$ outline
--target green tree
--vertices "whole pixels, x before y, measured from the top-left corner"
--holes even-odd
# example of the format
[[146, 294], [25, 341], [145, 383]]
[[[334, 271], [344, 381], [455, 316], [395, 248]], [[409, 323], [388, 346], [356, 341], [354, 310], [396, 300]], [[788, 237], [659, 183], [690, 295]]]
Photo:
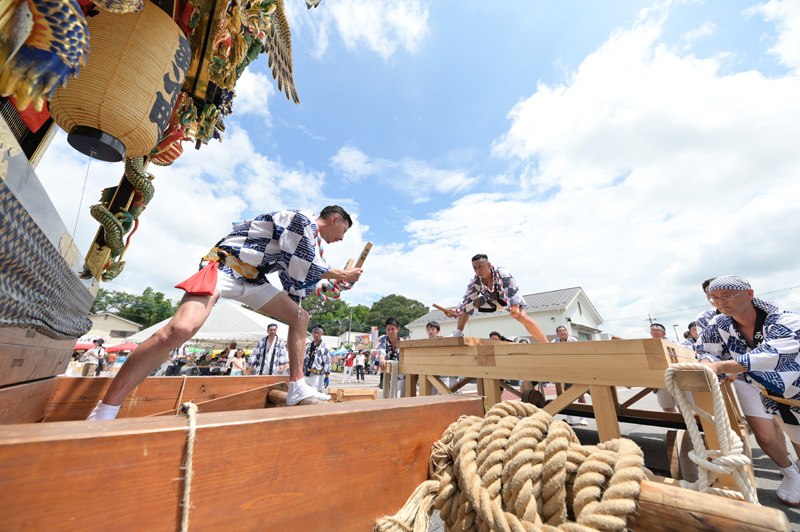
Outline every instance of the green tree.
[[399, 295], [392, 294], [382, 298], [374, 303], [370, 309], [367, 318], [368, 322], [378, 327], [381, 334], [385, 334], [385, 328], [384, 323], [390, 316], [395, 318], [401, 323], [401, 327], [400, 335], [406, 337], [409, 333], [405, 326], [428, 312], [428, 306], [419, 301], [407, 298]]
[[99, 290], [90, 312], [94, 314], [107, 312], [140, 324], [146, 328], [174, 315], [178, 306], [167, 299], [163, 293], [155, 291], [148, 286], [140, 296], [120, 291]]

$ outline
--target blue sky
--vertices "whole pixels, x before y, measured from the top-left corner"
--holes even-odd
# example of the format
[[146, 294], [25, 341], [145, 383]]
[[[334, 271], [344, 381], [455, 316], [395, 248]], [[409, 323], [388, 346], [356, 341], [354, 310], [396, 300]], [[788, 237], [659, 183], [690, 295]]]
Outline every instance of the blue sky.
[[[301, 102], [297, 107], [278, 94], [263, 55], [240, 80], [224, 140], [195, 151], [189, 144], [173, 168], [151, 167], [157, 192], [127, 255], [125, 273], [106, 288], [139, 292], [147, 285], [179, 298], [172, 286], [192, 273], [198, 259], [236, 221], [285, 207], [315, 210], [339, 202], [358, 218], [344, 242], [325, 248], [332, 265], [357, 255], [367, 239], [375, 244], [362, 281], [345, 297], [348, 302], [368, 304], [392, 292], [443, 306], [457, 303], [471, 274], [469, 257], [481, 251], [513, 272], [525, 294], [581, 285], [606, 321], [605, 330], [624, 337], [646, 336], [646, 314], [683, 326], [707, 305], [698, 286], [704, 278], [733, 272], [750, 278], [756, 289], [787, 308], [800, 310], [798, 271], [792, 245], [800, 228], [797, 212], [800, 124], [800, 9], [797, 2], [503, 2], [488, 9], [485, 3], [410, 0], [401, 4], [358, 0], [324, 0], [315, 11], [296, 0], [287, 4], [293, 39], [294, 77]], [[69, 149], [61, 134], [38, 170], [69, 228], [78, 217], [77, 245], [86, 250], [97, 227], [87, 213], [99, 190], [118, 182], [122, 166], [92, 162], [82, 209], [77, 211], [87, 162]]]

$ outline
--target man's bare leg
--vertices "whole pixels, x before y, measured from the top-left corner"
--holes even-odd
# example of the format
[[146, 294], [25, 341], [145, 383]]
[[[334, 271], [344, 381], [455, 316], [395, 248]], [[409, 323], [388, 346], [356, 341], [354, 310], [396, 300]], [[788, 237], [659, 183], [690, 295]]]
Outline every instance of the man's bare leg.
[[111, 419], [116, 417], [119, 407], [131, 391], [165, 360], [170, 351], [178, 347], [190, 339], [204, 323], [219, 295], [216, 291], [213, 296], [200, 296], [185, 294], [174, 317], [163, 327], [146, 340], [130, 355], [109, 387], [103, 399], [89, 416], [88, 420]]
[[785, 441], [785, 436], [782, 429], [778, 423], [772, 419], [750, 416], [746, 416], [747, 421], [753, 432], [758, 445], [779, 467], [783, 468], [791, 465]]
[[470, 315], [466, 312], [459, 315], [458, 318], [456, 329], [450, 336], [463, 336], [463, 332], [466, 324], [470, 317]]
[[284, 293], [279, 293], [266, 304], [257, 310], [287, 324], [289, 329], [286, 345], [289, 356], [289, 373], [290, 377], [289, 390], [287, 397], [287, 404], [294, 405], [308, 399], [323, 401], [329, 400], [330, 396], [319, 392], [306, 384], [303, 378], [303, 364], [305, 355], [306, 335], [310, 318], [308, 313]]
[[524, 309], [520, 308], [518, 314], [515, 319], [523, 325], [529, 333], [532, 336], [543, 343], [547, 343], [548, 341], [546, 336], [541, 327], [531, 318], [525, 313]]

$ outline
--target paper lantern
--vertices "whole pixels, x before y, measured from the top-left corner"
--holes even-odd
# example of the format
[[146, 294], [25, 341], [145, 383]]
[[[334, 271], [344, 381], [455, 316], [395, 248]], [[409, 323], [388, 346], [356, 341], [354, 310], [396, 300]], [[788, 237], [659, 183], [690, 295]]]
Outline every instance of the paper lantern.
[[80, 152], [105, 161], [118, 161], [125, 157], [135, 157], [148, 155], [169, 123], [170, 115], [190, 65], [191, 50], [188, 42], [175, 22], [162, 9], [146, 0], [142, 12], [126, 14], [114, 14], [103, 11], [89, 19], [90, 50], [86, 64], [81, 70], [78, 77], [56, 91], [50, 103], [51, 114], [57, 124], [68, 132], [68, 142]]

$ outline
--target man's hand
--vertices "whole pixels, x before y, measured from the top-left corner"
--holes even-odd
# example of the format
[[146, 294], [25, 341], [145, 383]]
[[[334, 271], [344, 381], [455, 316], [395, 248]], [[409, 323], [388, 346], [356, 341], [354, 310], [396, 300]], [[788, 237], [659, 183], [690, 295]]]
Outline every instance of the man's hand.
[[457, 314], [455, 310], [448, 308], [446, 309], [443, 310], [443, 311], [446, 316], [450, 318], [456, 318], [457, 316]]
[[337, 270], [332, 269], [321, 277], [324, 278], [331, 278], [343, 281], [349, 283], [353, 283], [359, 280], [360, 277], [364, 270], [360, 268], [351, 268], [349, 269], [335, 269]]
[[515, 319], [519, 316], [520, 310], [519, 305], [515, 304], [513, 304], [510, 313], [511, 317]]

